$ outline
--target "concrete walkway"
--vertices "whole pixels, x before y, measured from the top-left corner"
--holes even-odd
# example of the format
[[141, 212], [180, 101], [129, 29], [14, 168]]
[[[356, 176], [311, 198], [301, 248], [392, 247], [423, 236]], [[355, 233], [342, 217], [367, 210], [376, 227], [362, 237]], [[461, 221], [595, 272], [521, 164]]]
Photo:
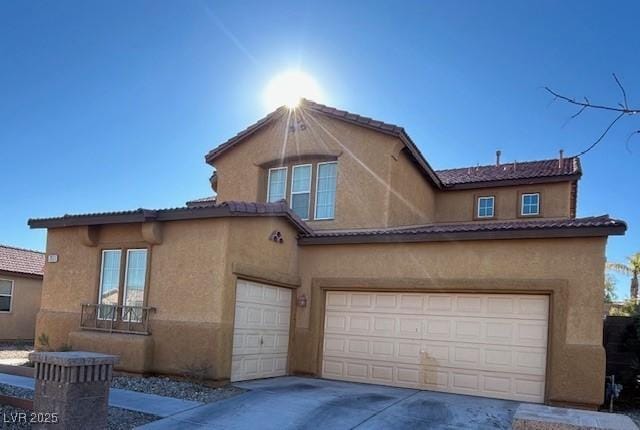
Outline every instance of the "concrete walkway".
[[[154, 415], [161, 417], [168, 417], [203, 405], [203, 403], [144, 393], [120, 389], [111, 389], [109, 397], [109, 405], [133, 411], [141, 412]], [[0, 373], [0, 384], [4, 384], [30, 390], [34, 390], [35, 382], [33, 378], [18, 376], [2, 373]]]
[[204, 405], [140, 427], [145, 430], [188, 428], [239, 430], [271, 429], [276, 430], [299, 429], [327, 430], [366, 429], [386, 429], [391, 428], [414, 429], [460, 430], [469, 428], [487, 430], [511, 429], [511, 421], [519, 402], [373, 385], [297, 377], [282, 377], [233, 384], [249, 391], [243, 394], [221, 401]]

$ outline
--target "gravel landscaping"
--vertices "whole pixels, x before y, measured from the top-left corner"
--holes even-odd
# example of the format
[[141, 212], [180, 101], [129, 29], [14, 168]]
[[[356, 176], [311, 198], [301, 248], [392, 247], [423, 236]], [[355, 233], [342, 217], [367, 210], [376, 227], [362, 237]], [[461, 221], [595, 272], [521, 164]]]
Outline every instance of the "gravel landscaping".
[[[157, 416], [136, 412], [114, 407], [110, 407], [108, 413], [108, 430], [128, 430], [159, 419]], [[0, 405], [0, 429], [22, 430], [31, 428], [31, 424], [27, 423], [7, 423], [4, 421], [10, 421], [10, 414], [15, 414], [21, 412], [26, 412], [28, 417], [29, 412], [9, 406]], [[0, 384], [0, 394], [11, 396], [31, 399], [33, 396], [33, 391], [11, 386]]]
[[209, 403], [225, 399], [239, 394], [245, 391], [241, 389], [230, 385], [222, 387], [212, 387], [187, 381], [178, 380], [165, 377], [145, 377], [119, 376], [114, 378], [110, 387], [152, 394], [205, 403]]

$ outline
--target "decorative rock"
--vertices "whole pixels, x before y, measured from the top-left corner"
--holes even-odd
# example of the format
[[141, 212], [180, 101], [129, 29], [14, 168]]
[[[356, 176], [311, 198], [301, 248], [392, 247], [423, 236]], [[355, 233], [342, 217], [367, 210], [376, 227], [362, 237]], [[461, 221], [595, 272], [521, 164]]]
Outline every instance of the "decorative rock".
[[512, 430], [638, 430], [638, 428], [628, 416], [618, 414], [552, 407], [543, 405], [529, 404], [521, 404], [517, 409], [514, 415], [512, 423]]
[[50, 418], [47, 422], [34, 423], [33, 428], [46, 429], [52, 428], [95, 429], [107, 429], [108, 403], [108, 397], [113, 367], [118, 361], [117, 356], [86, 352], [71, 351], [69, 352], [34, 352], [29, 355], [30, 360], [35, 363], [35, 379], [34, 412], [45, 419]]

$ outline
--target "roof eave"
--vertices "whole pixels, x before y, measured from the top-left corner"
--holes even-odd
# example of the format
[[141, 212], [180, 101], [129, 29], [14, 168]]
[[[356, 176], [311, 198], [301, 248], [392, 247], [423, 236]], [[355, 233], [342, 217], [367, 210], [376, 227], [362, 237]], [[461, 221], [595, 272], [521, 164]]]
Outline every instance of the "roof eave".
[[546, 183], [568, 182], [580, 180], [582, 175], [581, 171], [576, 173], [567, 175], [537, 177], [527, 178], [509, 179], [461, 183], [448, 185], [444, 184], [444, 190], [461, 190], [487, 188], [504, 187], [518, 185], [532, 185]]
[[328, 117], [346, 122], [354, 125], [399, 138], [409, 150], [416, 161], [430, 180], [437, 188], [442, 189], [444, 186], [440, 179], [431, 167], [417, 147], [410, 137], [402, 127], [396, 127], [400, 130], [388, 129], [374, 126], [370, 124], [364, 123], [345, 117], [337, 115], [333, 115], [329, 112], [326, 112], [322, 110], [311, 107], [310, 109], [314, 112]]
[[235, 147], [236, 144], [246, 139], [256, 133], [282, 114], [286, 108], [285, 106], [281, 106], [253, 124], [243, 131], [208, 152], [205, 156], [205, 162], [213, 167], [214, 165], [214, 161], [229, 150]]
[[4, 270], [0, 269], [0, 275], [8, 277], [18, 277], [32, 279], [43, 279], [43, 274], [39, 274], [27, 272], [16, 271], [8, 270]]
[[299, 220], [288, 211], [274, 212], [247, 212], [235, 211], [227, 206], [198, 207], [163, 210], [141, 210], [118, 214], [106, 214], [67, 216], [58, 218], [38, 219], [29, 219], [28, 224], [31, 229], [46, 228], [60, 228], [78, 226], [107, 225], [113, 224], [136, 223], [158, 221], [160, 222], [229, 217], [285, 217], [301, 233], [309, 235], [312, 231], [303, 221]]
[[485, 240], [528, 239], [600, 237], [615, 235], [624, 235], [627, 228], [625, 224], [614, 226], [594, 227], [530, 229], [495, 231], [459, 232], [439, 233], [399, 233], [372, 235], [373, 234], [334, 236], [302, 236], [297, 240], [300, 245], [360, 244], [385, 243], [445, 242], [452, 241]]

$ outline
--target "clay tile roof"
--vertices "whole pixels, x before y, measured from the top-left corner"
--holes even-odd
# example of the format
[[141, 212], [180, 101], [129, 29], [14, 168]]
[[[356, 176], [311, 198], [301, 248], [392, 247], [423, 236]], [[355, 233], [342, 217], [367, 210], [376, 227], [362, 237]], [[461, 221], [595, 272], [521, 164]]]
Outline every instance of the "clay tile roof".
[[200, 207], [211, 206], [216, 204], [216, 196], [208, 196], [210, 197], [199, 198], [201, 199], [196, 199], [188, 201], [185, 203], [187, 207]]
[[569, 237], [619, 235], [624, 233], [627, 227], [624, 221], [613, 219], [606, 215], [592, 217], [557, 219], [534, 219], [463, 223], [441, 224], [433, 224], [396, 228], [380, 229], [317, 231], [301, 236], [301, 243], [324, 243], [358, 241], [366, 242], [371, 241], [379, 242], [392, 241], [406, 242], [417, 241], [469, 239], [493, 238], [540, 237]]
[[[441, 188], [442, 184], [440, 180], [415, 144], [402, 127], [356, 114], [343, 110], [317, 103], [303, 98], [298, 108], [304, 110], [318, 113], [382, 132], [400, 138], [424, 173], [428, 178], [436, 187]], [[220, 155], [245, 139], [273, 120], [286, 112], [288, 108], [283, 106], [274, 111], [212, 150], [205, 157], [205, 161], [210, 164]]]
[[43, 275], [45, 260], [45, 254], [41, 252], [37, 251], [13, 247], [4, 245], [0, 245], [0, 271], [21, 274], [41, 276]]
[[230, 201], [217, 204], [198, 205], [174, 208], [156, 209], [138, 209], [127, 211], [81, 214], [67, 214], [61, 217], [30, 219], [27, 224], [32, 228], [52, 228], [73, 226], [147, 222], [148, 221], [171, 221], [191, 219], [198, 219], [239, 216], [274, 216], [285, 217], [299, 232], [306, 233], [312, 232], [308, 225], [294, 213], [284, 201], [273, 203], [263, 203]]
[[312, 100], [303, 99], [300, 107], [316, 111], [339, 118], [343, 118], [355, 123], [388, 132], [392, 132], [394, 134], [398, 134], [404, 132], [403, 128], [397, 125], [388, 123], [368, 117], [360, 115], [328, 106], [311, 101]]
[[522, 180], [544, 178], [552, 178], [575, 177], [581, 175], [581, 170], [579, 158], [575, 157], [566, 157], [560, 164], [559, 159], [553, 159], [521, 162], [505, 163], [497, 166], [492, 165], [458, 168], [436, 171], [436, 173], [446, 187], [468, 184], [490, 183], [497, 181]]
[[[508, 185], [512, 183], [543, 182], [578, 179], [581, 174], [580, 163], [578, 157], [570, 157], [564, 158], [561, 167], [558, 159], [532, 161], [513, 163], [506, 163], [499, 166], [492, 165], [467, 167], [434, 171], [410, 137], [402, 127], [304, 99], [300, 103], [299, 109], [318, 113], [395, 136], [401, 139], [428, 179], [438, 188], [447, 189], [479, 188], [485, 186], [493, 186]], [[205, 158], [208, 163], [212, 163], [217, 157], [257, 131], [263, 126], [286, 112], [287, 107], [281, 107], [247, 128], [209, 152]]]

